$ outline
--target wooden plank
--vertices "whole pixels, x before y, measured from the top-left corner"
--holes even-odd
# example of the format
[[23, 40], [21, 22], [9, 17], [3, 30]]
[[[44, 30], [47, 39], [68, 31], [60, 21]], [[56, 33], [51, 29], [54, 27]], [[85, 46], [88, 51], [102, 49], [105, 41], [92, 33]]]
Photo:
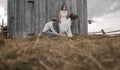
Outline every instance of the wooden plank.
[[41, 33], [42, 32], [44, 25], [49, 21], [46, 21], [47, 17], [46, 10], [46, 0], [43, 0], [42, 3], [42, 12], [43, 10], [42, 14], [43, 14], [42, 19], [43, 23], [42, 21]]
[[7, 2], [11, 4], [8, 5], [8, 8], [11, 10], [8, 10], [8, 36], [10, 37], [14, 36], [13, 28], [14, 29], [13, 27], [14, 25], [13, 26], [14, 22], [14, 18], [15, 20], [14, 14], [15, 10], [14, 9], [14, 0], [10, 0]]
[[21, 16], [21, 28], [22, 34], [21, 32], [21, 37], [24, 37], [25, 39], [26, 33], [25, 35], [26, 32], [25, 27], [26, 29], [25, 24], [25, 4], [26, 0], [22, 0], [21, 4], [22, 2], [21, 11], [22, 9]]
[[39, 11], [40, 13], [39, 4], [40, 6], [39, 2], [40, 4], [40, 0], [36, 0], [35, 3], [36, 10], [35, 8], [36, 12], [35, 10], [35, 16], [36, 28], [36, 33], [39, 33], [40, 32], [40, 28], [39, 25], [40, 27], [40, 22], [39, 18], [40, 14]]
[[17, 12], [16, 17], [16, 36], [14, 37], [20, 37], [20, 26], [21, 28], [20, 23], [20, 0], [18, 1], [16, 1], [16, 6], [17, 4], [16, 9], [16, 14]]
[[9, 23], [11, 23], [10, 19], [11, 13], [10, 14], [11, 4], [11, 0], [9, 0], [7, 1], [8, 5], [6, 6], [10, 9], [7, 11], [8, 15], [8, 36], [11, 37], [11, 32], [10, 34], [11, 30], [11, 24]]
[[14, 10], [14, 13], [13, 11], [14, 15], [14, 25], [12, 26], [13, 30], [13, 37], [16, 38], [16, 31], [17, 33], [16, 28], [16, 23], [17, 19], [16, 21], [17, 14], [16, 16], [17, 12], [15, 12], [17, 8], [16, 0], [14, 0], [14, 8], [13, 6]]
[[87, 0], [84, 0], [84, 13], [85, 19], [84, 17], [85, 25], [84, 24], [85, 29], [84, 34], [88, 34], [88, 15], [87, 4]]
[[40, 27], [40, 32], [42, 32], [42, 26], [43, 22], [42, 18], [43, 14], [42, 7], [43, 3], [42, 5], [43, 0], [40, 1], [40, 7], [39, 5], [40, 13], [39, 11], [40, 15], [40, 25], [39, 29]]

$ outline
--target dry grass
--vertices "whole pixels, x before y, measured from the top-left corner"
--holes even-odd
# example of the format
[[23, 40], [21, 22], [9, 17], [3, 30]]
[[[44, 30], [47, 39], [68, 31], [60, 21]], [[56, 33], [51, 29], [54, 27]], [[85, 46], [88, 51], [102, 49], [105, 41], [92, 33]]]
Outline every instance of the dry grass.
[[77, 36], [79, 37], [70, 38], [66, 38], [54, 37], [56, 38], [44, 37], [27, 39], [6, 39], [0, 38], [0, 70], [120, 70], [120, 36], [113, 37], [105, 36]]

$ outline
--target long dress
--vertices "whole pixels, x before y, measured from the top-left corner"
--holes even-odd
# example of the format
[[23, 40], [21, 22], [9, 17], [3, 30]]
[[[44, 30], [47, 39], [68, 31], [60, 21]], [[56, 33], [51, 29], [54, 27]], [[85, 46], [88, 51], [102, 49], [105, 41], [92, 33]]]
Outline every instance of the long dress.
[[65, 32], [68, 37], [72, 37], [73, 36], [71, 30], [71, 20], [72, 19], [68, 18], [67, 17], [68, 12], [66, 11], [60, 11], [61, 17], [61, 21], [60, 19], [61, 23], [59, 24], [60, 32]]

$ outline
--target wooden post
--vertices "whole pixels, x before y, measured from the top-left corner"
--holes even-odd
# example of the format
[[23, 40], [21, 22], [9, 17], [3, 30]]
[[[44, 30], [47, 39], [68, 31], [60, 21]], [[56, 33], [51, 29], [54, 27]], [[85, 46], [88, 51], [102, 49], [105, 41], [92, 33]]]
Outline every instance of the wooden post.
[[2, 19], [2, 26], [4, 26], [4, 19]]
[[104, 30], [102, 28], [101, 30], [102, 34], [105, 35], [106, 34]]

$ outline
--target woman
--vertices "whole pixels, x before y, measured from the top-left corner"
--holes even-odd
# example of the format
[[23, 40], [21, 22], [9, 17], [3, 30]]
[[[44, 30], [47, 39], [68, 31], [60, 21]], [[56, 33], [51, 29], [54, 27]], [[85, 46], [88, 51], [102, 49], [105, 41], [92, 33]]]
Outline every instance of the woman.
[[63, 5], [60, 12], [59, 13], [59, 19], [60, 23], [59, 26], [60, 30], [60, 34], [61, 36], [65, 36], [72, 37], [73, 36], [71, 30], [71, 20], [72, 19], [68, 18], [67, 17], [68, 14], [67, 7], [66, 5]]

